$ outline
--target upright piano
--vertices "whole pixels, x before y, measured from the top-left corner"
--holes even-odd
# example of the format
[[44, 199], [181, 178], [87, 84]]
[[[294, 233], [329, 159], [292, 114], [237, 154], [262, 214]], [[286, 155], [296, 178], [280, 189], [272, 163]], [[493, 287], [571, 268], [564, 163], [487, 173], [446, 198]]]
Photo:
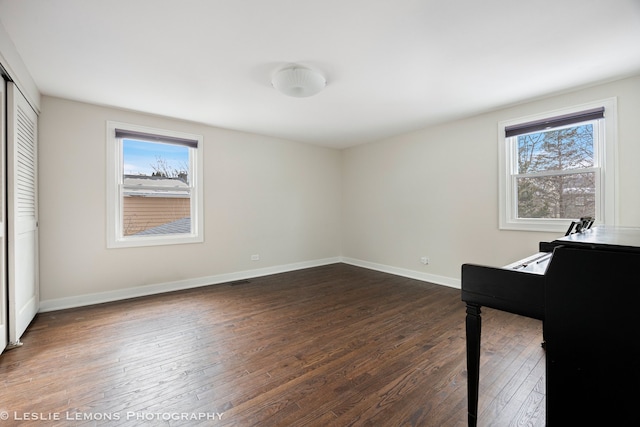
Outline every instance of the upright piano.
[[468, 426], [476, 426], [477, 421], [481, 342], [481, 307], [488, 307], [541, 320], [543, 328], [542, 342], [546, 353], [546, 426], [606, 425], [611, 426], [640, 425], [640, 309], [640, 261], [640, 228], [610, 227], [594, 227], [567, 235], [551, 242], [540, 242], [537, 253], [502, 267], [493, 267], [471, 264], [462, 265], [462, 299], [466, 304], [466, 323], [468, 390]]

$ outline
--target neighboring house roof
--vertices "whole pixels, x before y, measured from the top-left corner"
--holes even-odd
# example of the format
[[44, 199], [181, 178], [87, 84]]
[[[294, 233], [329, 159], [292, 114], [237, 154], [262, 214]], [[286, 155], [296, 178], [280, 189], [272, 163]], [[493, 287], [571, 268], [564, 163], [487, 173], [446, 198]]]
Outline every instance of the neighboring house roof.
[[134, 175], [124, 175], [124, 196], [147, 197], [162, 197], [166, 198], [175, 197], [182, 198], [189, 197], [189, 193], [190, 187], [182, 178], [170, 178], [158, 176]]
[[147, 235], [166, 234], [187, 234], [191, 232], [191, 222], [190, 217], [186, 217], [162, 225], [150, 228], [135, 234], [137, 236]]

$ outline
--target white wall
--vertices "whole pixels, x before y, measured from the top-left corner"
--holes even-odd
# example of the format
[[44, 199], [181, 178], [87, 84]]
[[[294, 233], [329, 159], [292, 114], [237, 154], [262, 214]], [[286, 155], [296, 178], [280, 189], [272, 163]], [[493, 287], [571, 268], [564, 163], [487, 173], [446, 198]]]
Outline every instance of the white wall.
[[[461, 263], [471, 262], [500, 266], [535, 252], [539, 241], [557, 238], [556, 234], [498, 230], [498, 147], [497, 122], [615, 96], [618, 100], [618, 225], [640, 226], [640, 167], [640, 76], [637, 76], [452, 122], [374, 143], [339, 151], [299, 143], [43, 96], [40, 120], [40, 182], [41, 294], [45, 310], [183, 287], [195, 286], [325, 263], [339, 260], [458, 287]], [[144, 248], [106, 249], [105, 236], [105, 120], [110, 120], [203, 134], [205, 139], [205, 244]], [[429, 256], [430, 265], [420, 265], [420, 256]], [[250, 254], [260, 253], [260, 262], [250, 262]]]
[[40, 94], [38, 89], [15, 47], [2, 24], [0, 24], [0, 64], [19, 88], [31, 106], [36, 112], [40, 112]]
[[[43, 309], [59, 308], [161, 290], [197, 285], [335, 261], [339, 260], [341, 240], [341, 153], [335, 150], [262, 136], [219, 129], [197, 124], [43, 96], [39, 125], [40, 255], [41, 296]], [[204, 135], [205, 243], [145, 248], [106, 249], [106, 123], [110, 120]], [[260, 254], [260, 261], [250, 261], [251, 254]]]
[[[471, 262], [497, 266], [504, 265], [537, 251], [538, 242], [557, 238], [555, 234], [530, 232], [500, 231], [498, 227], [498, 145], [497, 124], [501, 121], [611, 97], [618, 97], [618, 148], [619, 154], [618, 225], [640, 226], [640, 76], [637, 76], [464, 119], [378, 142], [348, 149], [343, 152], [343, 255], [349, 262], [417, 277], [459, 287], [461, 264]], [[431, 264], [424, 266], [419, 262], [421, 256], [428, 256]]]

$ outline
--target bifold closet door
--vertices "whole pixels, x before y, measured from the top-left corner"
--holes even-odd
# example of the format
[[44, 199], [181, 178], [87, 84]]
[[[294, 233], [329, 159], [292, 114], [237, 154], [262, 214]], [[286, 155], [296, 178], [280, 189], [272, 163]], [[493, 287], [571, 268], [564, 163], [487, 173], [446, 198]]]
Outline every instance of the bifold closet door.
[[20, 338], [36, 314], [39, 308], [38, 239], [37, 181], [37, 115], [22, 94], [12, 82], [7, 82], [7, 179], [7, 255], [9, 318], [9, 336], [10, 344], [19, 344]]
[[6, 203], [5, 159], [6, 135], [6, 84], [4, 79], [0, 75], [0, 353], [5, 349], [8, 343], [9, 328], [8, 323], [8, 305], [6, 281], [7, 280], [6, 259]]

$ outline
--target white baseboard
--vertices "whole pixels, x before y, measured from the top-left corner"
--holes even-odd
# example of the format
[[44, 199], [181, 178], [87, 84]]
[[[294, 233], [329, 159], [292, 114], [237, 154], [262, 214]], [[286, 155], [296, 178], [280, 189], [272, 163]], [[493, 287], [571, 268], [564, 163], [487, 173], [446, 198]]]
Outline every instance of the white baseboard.
[[336, 257], [323, 259], [230, 273], [163, 283], [148, 285], [116, 290], [41, 301], [39, 312], [45, 312], [91, 305], [162, 293], [230, 282], [303, 269], [343, 262], [347, 264], [441, 285], [461, 289], [461, 280], [431, 274], [374, 263], [346, 257]]
[[461, 280], [444, 276], [435, 275], [381, 264], [345, 257], [341, 257], [341, 261], [344, 263], [369, 269], [383, 272], [414, 279], [454, 288], [461, 289]]
[[342, 262], [340, 258], [336, 257], [276, 266], [217, 275], [149, 285], [103, 292], [40, 301], [39, 312], [45, 312], [91, 305], [162, 293], [230, 282], [303, 269]]

